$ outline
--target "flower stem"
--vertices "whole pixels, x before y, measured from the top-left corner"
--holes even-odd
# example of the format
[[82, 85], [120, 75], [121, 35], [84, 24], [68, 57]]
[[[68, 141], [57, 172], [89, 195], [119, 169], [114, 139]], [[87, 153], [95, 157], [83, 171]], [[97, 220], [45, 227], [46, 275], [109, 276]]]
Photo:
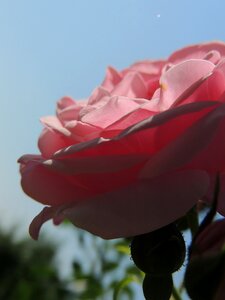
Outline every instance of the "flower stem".
[[172, 295], [174, 299], [175, 300], [182, 300], [182, 299], [176, 288], [173, 286]]

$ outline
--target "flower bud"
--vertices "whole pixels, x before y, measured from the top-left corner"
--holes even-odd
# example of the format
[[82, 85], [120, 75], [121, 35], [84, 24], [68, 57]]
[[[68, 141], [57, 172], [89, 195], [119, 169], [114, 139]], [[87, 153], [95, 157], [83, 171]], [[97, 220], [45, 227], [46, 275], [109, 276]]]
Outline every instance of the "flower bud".
[[180, 232], [174, 224], [170, 224], [153, 232], [141, 235], [134, 237], [131, 243], [131, 255], [136, 266], [141, 270], [146, 273], [156, 276], [170, 274], [178, 270], [182, 266], [185, 256], [185, 245], [183, 237]]
[[221, 300], [225, 297], [219, 298], [215, 297], [220, 286], [221, 279], [225, 276], [225, 258], [224, 254], [219, 254], [217, 255], [204, 256], [196, 257], [191, 260], [187, 268], [185, 275], [185, 286], [187, 291], [189, 295], [192, 300], [209, 300], [216, 299]]
[[172, 279], [172, 275], [170, 274], [162, 276], [151, 276], [153, 275], [146, 274], [146, 275], [143, 282], [143, 292], [146, 300], [169, 300], [172, 292], [173, 283]]
[[225, 219], [220, 219], [210, 224], [202, 231], [198, 234], [191, 247], [190, 256], [190, 260], [186, 270], [185, 277], [185, 286], [190, 297], [194, 300], [224, 300], [225, 290], [225, 251], [224, 247], [225, 243]]

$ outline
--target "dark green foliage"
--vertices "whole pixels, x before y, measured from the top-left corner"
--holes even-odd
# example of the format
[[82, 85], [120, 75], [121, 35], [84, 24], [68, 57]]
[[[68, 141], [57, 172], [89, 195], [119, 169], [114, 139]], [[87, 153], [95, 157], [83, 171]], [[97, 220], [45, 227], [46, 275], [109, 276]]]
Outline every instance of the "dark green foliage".
[[0, 233], [0, 300], [16, 300], [14, 299], [23, 300], [58, 300], [56, 299], [65, 300], [73, 299], [71, 293], [66, 290], [66, 283], [59, 278], [57, 271], [53, 263], [54, 253], [55, 253], [53, 245], [47, 244], [40, 241], [38, 243], [31, 240], [26, 240], [18, 242], [14, 241], [12, 235]]
[[36, 243], [30, 239], [21, 241], [15, 241], [12, 234], [4, 234], [0, 232], [0, 300], [61, 300], [112, 300], [115, 289], [119, 295], [119, 299], [124, 299], [131, 300], [135, 297], [132, 285], [123, 284], [124, 278], [128, 283], [141, 276], [140, 271], [134, 267], [129, 255], [129, 242], [125, 240], [113, 241], [106, 241], [79, 230], [76, 231], [79, 242], [79, 248], [82, 253], [82, 259], [76, 259], [73, 264], [73, 272], [68, 281], [60, 279], [57, 268], [54, 263], [54, 256], [57, 249], [55, 245], [40, 240]]
[[139, 270], [133, 266], [129, 258], [129, 242], [121, 239], [117, 241], [106, 241], [83, 232], [78, 231], [79, 237], [79, 248], [84, 250], [84, 255], [87, 263], [88, 261], [88, 270], [85, 270], [84, 265], [81, 261], [76, 260], [73, 265], [74, 273], [74, 283], [76, 296], [73, 300], [106, 300], [117, 299], [117, 295], [119, 294], [118, 299], [125, 299], [130, 300], [135, 299], [134, 291], [129, 283], [134, 281], [130, 279], [141, 275]]

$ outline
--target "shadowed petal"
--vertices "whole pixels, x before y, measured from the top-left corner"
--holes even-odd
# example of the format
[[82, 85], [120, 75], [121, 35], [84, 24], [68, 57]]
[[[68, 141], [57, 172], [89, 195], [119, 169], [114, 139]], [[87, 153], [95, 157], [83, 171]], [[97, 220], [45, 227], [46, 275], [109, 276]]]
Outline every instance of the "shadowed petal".
[[[223, 104], [217, 107], [193, 125], [188, 128], [181, 136], [170, 143], [155, 155], [153, 159], [149, 161], [141, 171], [141, 178], [150, 178], [186, 165], [186, 164], [190, 162], [199, 154], [194, 165], [192, 168], [204, 169], [207, 170], [211, 165], [217, 170], [225, 168], [225, 162], [224, 151], [225, 145], [223, 135], [224, 130], [219, 130], [221, 124], [224, 123], [225, 115], [225, 105]], [[213, 140], [218, 134], [217, 143]], [[201, 150], [204, 154], [202, 156]]]
[[152, 180], [144, 180], [137, 183], [103, 195], [98, 196], [86, 202], [80, 203], [64, 210], [63, 213], [74, 225], [91, 232], [106, 239], [134, 236], [155, 230], [172, 222], [186, 213], [207, 191], [209, 182], [208, 176], [206, 172], [193, 170], [191, 171], [178, 172], [175, 174], [170, 174], [161, 176]]

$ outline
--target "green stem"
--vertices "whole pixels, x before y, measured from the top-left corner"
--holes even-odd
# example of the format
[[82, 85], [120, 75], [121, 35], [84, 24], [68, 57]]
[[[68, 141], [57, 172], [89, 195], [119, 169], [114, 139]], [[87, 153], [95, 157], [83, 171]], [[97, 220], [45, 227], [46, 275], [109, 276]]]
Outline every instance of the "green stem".
[[184, 291], [185, 285], [184, 287], [184, 282], [183, 280], [180, 284], [179, 288], [178, 289], [179, 293], [182, 293], [183, 289]]
[[198, 230], [199, 226], [198, 218], [198, 214], [195, 207], [193, 207], [187, 214], [187, 220], [189, 225], [190, 231], [191, 229], [192, 239], [193, 239]]
[[117, 300], [119, 299], [118, 296], [121, 290], [132, 282], [135, 282], [140, 283], [138, 277], [134, 275], [130, 275], [132, 276], [125, 278], [118, 283], [115, 288], [113, 294], [113, 300]]
[[172, 295], [174, 299], [175, 300], [182, 300], [182, 299], [176, 288], [173, 286]]

